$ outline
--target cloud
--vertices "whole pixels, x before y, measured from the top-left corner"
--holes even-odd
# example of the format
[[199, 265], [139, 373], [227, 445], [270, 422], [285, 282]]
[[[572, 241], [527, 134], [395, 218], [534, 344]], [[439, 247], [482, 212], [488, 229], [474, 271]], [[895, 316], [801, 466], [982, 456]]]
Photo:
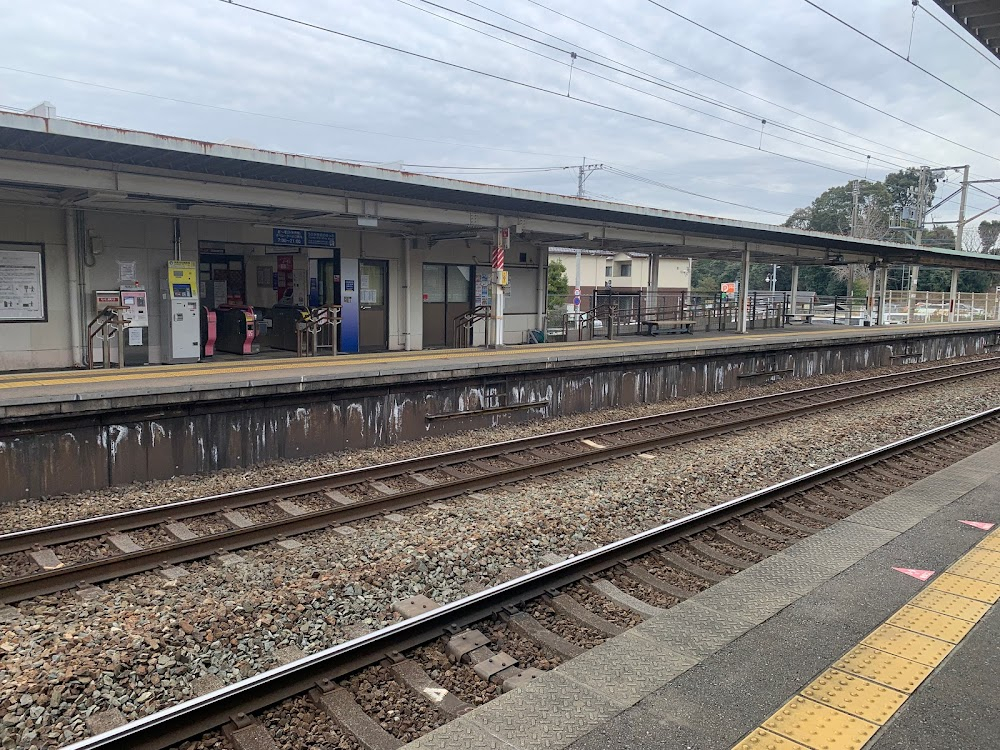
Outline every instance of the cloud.
[[[521, 0], [440, 0], [440, 4], [550, 42], [555, 51], [481, 25], [477, 28], [556, 59], [551, 61], [414, 9], [411, 5], [448, 15], [419, 1], [247, 0], [256, 7], [564, 94], [569, 85], [569, 49], [591, 58], [601, 55], [660, 80], [646, 83], [577, 58], [574, 63], [572, 94], [694, 131], [683, 130], [412, 57], [254, 13], [215, 0], [135, 1], [89, 3], [49, 0], [44, 15], [25, 3], [8, 7], [0, 33], [1, 64], [55, 76], [268, 115], [241, 114], [0, 70], [0, 104], [26, 109], [48, 98], [65, 117], [209, 140], [241, 139], [266, 148], [342, 158], [501, 168], [576, 165], [585, 157], [685, 189], [786, 214], [828, 188], [865, 172], [865, 155], [873, 155], [868, 175], [878, 178], [899, 166], [972, 163], [979, 176], [992, 176], [1000, 164], [854, 103], [733, 46], [641, 0], [546, 0], [542, 3], [672, 60], [796, 111], [754, 99]], [[993, 153], [994, 116], [798, 0], [751, 4], [733, 1], [662, 0], [663, 4], [865, 102], [986, 153]], [[920, 11], [913, 37], [913, 59], [965, 90], [988, 101], [1000, 72]], [[718, 203], [598, 171], [587, 182], [588, 192], [646, 205], [755, 220], [780, 221], [780, 217]], [[910, 36], [911, 6], [890, 0], [828, 7], [904, 55]], [[576, 188], [575, 169], [529, 174], [481, 174], [479, 180], [572, 194]], [[783, 125], [851, 144], [855, 153], [782, 129]], [[565, 41], [547, 37], [487, 11], [484, 6], [514, 17]], [[737, 111], [702, 103], [666, 87], [682, 87]], [[758, 146], [823, 167], [759, 151]], [[683, 108], [692, 107], [733, 122], [726, 122]], [[640, 91], [596, 78], [592, 72]]]

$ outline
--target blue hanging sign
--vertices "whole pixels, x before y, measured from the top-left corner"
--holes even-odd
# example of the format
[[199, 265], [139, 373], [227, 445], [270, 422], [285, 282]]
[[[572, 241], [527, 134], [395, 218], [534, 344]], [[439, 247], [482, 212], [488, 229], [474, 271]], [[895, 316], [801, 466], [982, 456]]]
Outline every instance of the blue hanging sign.
[[336, 248], [336, 233], [329, 231], [320, 231], [306, 230], [305, 244], [311, 247]]
[[273, 239], [272, 244], [278, 246], [304, 246], [306, 243], [306, 235], [305, 230], [281, 228], [273, 228]]

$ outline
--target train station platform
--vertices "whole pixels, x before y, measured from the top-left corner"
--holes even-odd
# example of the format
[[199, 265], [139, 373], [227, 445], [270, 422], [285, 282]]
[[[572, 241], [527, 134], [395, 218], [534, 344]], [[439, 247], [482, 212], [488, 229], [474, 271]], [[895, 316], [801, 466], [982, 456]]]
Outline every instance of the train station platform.
[[954, 334], [1000, 333], [1000, 321], [970, 323], [894, 326], [876, 328], [823, 325], [794, 325], [779, 329], [765, 329], [742, 335], [731, 332], [705, 332], [592, 340], [583, 342], [530, 345], [491, 350], [481, 348], [343, 355], [311, 358], [259, 357], [184, 365], [150, 366], [123, 369], [32, 372], [0, 376], [0, 419], [40, 414], [71, 413], [112, 410], [146, 404], [164, 405], [254, 394], [300, 393], [337, 387], [352, 388], [378, 383], [406, 383], [539, 370], [545, 371], [748, 352], [752, 353], [892, 341]]
[[284, 358], [88, 371], [35, 372], [0, 376], [0, 478], [0, 502], [77, 492], [230, 468], [247, 468], [271, 461], [387, 445], [449, 433], [670, 400], [700, 394], [725, 392], [782, 379], [868, 371], [885, 366], [940, 362], [1000, 350], [1000, 322], [878, 327], [874, 328], [799, 325], [747, 334], [699, 333], [488, 349], [433, 350], [297, 359]]
[[502, 749], [649, 750], [914, 750], [984, 750], [997, 747], [1000, 610], [1000, 447], [993, 445], [870, 506], [545, 674], [531, 685], [505, 695], [407, 746], [407, 750], [483, 747]]

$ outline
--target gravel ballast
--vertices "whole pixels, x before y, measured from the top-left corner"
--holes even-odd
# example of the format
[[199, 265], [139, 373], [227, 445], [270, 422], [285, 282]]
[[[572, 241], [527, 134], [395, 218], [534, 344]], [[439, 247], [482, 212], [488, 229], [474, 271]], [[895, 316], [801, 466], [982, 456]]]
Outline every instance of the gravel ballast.
[[[20, 616], [0, 624], [0, 748], [52, 748], [87, 735], [86, 716], [114, 707], [131, 720], [191, 697], [193, 680], [212, 673], [228, 684], [275, 666], [275, 650], [293, 645], [310, 654], [392, 621], [391, 602], [421, 593], [443, 603], [464, 596], [464, 583], [492, 584], [505, 568], [538, 569], [545, 553], [572, 554], [581, 544], [607, 542], [612, 534], [633, 533], [714, 503], [998, 404], [999, 376], [989, 376], [877, 401], [865, 402], [809, 417], [656, 451], [654, 461], [636, 457], [447, 501], [445, 510], [422, 507], [404, 511], [404, 524], [375, 518], [355, 523], [352, 537], [326, 530], [296, 537], [304, 547], [286, 551], [272, 544], [238, 552], [243, 561], [226, 567], [213, 558], [183, 565], [187, 575], [174, 582], [150, 573], [100, 585], [100, 597], [86, 602], [71, 591], [20, 603]], [[340, 466], [321, 465], [317, 459], [264, 469], [267, 481], [368, 463], [475, 444], [483, 440], [482, 432], [327, 459]], [[262, 481], [261, 475], [225, 474], [118, 490], [123, 507], [181, 499]], [[533, 667], [550, 668], [557, 661], [528, 656], [531, 648], [497, 629], [498, 646], [523, 652]], [[541, 433], [596, 420], [589, 415], [535, 425]], [[75, 501], [92, 510], [113, 493], [95, 493]], [[435, 724], [428, 716], [420, 724], [396, 730], [408, 738]], [[601, 420], [644, 413], [635, 409], [601, 414]], [[500, 432], [506, 437], [524, 436], [529, 428], [520, 425]], [[73, 499], [50, 501], [71, 516]], [[665, 411], [661, 403], [645, 412]]]

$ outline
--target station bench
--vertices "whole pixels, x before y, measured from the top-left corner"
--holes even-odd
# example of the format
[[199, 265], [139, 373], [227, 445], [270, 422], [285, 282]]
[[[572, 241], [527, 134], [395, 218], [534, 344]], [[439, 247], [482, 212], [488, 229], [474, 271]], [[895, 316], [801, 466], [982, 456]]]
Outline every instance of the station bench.
[[814, 313], [803, 313], [801, 314], [785, 314], [785, 323], [790, 324], [794, 322], [802, 322], [806, 324], [812, 324]]
[[646, 326], [646, 331], [645, 335], [652, 336], [657, 335], [661, 327], [683, 332], [694, 335], [693, 329], [695, 324], [695, 320], [679, 320], [675, 319], [665, 320], [646, 319], [639, 321], [640, 325]]

